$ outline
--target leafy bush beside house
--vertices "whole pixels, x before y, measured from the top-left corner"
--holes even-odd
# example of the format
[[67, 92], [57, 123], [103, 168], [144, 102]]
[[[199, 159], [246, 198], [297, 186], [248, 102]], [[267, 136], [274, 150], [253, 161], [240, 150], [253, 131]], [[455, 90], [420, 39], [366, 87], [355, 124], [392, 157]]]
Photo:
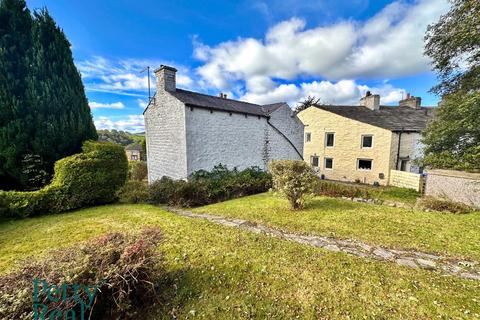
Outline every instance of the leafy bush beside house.
[[128, 164], [123, 147], [110, 143], [104, 143], [88, 141], [84, 143], [82, 153], [67, 157], [56, 162], [53, 180], [49, 185], [37, 191], [28, 192], [0, 191], [0, 217], [11, 217], [18, 218], [41, 214], [56, 213], [88, 206], [113, 202], [116, 198], [117, 191], [124, 185], [127, 177]]
[[153, 203], [189, 207], [203, 205], [267, 191], [271, 188], [271, 175], [255, 167], [239, 171], [235, 169], [229, 170], [224, 166], [218, 165], [210, 172], [202, 170], [194, 173], [190, 176], [188, 181], [180, 180], [175, 180], [165, 177], [155, 182], [149, 187], [150, 199]]

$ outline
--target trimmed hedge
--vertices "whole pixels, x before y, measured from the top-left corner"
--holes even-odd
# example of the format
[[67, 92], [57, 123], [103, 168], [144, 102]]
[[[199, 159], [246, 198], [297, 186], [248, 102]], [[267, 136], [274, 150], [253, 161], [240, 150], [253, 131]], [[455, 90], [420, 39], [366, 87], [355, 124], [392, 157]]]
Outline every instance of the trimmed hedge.
[[242, 171], [235, 170], [228, 170], [226, 166], [218, 165], [210, 172], [202, 170], [194, 173], [189, 177], [188, 181], [180, 180], [175, 180], [165, 177], [155, 182], [149, 187], [150, 199], [153, 203], [187, 207], [198, 206], [223, 201], [230, 199], [263, 192], [268, 191], [272, 184], [270, 175], [256, 167], [249, 168]]
[[126, 181], [128, 169], [128, 162], [122, 147], [117, 144], [88, 141], [84, 143], [82, 153], [70, 156], [57, 161], [55, 165], [55, 173], [51, 183], [42, 189], [30, 192], [0, 191], [0, 217], [19, 218], [43, 214], [57, 213], [87, 206], [109, 203], [116, 200], [116, 194]]
[[359, 198], [370, 199], [374, 196], [365, 188], [363, 188], [352, 185], [348, 185], [336, 182], [332, 182], [318, 179], [315, 184], [314, 189], [314, 194], [319, 195], [331, 197], [338, 197]]

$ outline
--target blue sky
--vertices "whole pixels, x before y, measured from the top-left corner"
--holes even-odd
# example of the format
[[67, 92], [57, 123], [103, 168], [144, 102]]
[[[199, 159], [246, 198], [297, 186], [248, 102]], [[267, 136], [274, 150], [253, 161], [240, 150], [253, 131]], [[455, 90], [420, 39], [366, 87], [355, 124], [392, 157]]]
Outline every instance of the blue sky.
[[134, 132], [143, 131], [142, 113], [147, 97], [147, 76], [141, 70], [148, 65], [154, 69], [163, 63], [178, 68], [177, 81], [179, 87], [212, 94], [226, 92], [231, 97], [258, 103], [286, 101], [293, 107], [300, 100], [309, 95], [319, 96], [324, 103], [353, 104], [368, 90], [380, 94], [384, 104], [395, 104], [407, 92], [423, 98], [423, 105], [436, 105], [439, 98], [427, 92], [435, 83], [435, 77], [429, 70], [429, 61], [422, 55], [423, 37], [427, 25], [437, 20], [448, 8], [447, 0], [406, 0], [402, 1], [360, 0], [341, 1], [335, 0], [194, 1], [114, 0], [90, 1], [26, 0], [30, 9], [46, 7], [70, 40], [76, 64], [81, 72], [97, 128], [126, 130]]

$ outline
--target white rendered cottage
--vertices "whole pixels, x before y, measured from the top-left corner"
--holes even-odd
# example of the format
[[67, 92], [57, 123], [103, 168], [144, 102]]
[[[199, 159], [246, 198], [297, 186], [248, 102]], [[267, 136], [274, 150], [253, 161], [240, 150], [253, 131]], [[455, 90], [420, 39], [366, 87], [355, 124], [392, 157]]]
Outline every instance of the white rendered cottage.
[[269, 161], [276, 159], [302, 159], [304, 126], [286, 103], [278, 103], [267, 105], [260, 105], [229, 99], [224, 95], [217, 97], [184, 90], [176, 88], [176, 69], [163, 65], [155, 71], [157, 79], [157, 91], [144, 112], [145, 120], [148, 172], [148, 178], [150, 183], [165, 176], [177, 179], [185, 179], [192, 173], [201, 169], [208, 170], [221, 163], [231, 169], [235, 167], [240, 170], [254, 165], [266, 170]]

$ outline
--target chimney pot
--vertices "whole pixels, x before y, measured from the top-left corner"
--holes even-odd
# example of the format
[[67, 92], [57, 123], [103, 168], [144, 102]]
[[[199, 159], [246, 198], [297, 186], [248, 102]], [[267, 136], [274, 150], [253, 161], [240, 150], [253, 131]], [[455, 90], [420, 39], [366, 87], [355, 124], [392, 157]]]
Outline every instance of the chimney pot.
[[374, 95], [369, 91], [367, 91], [365, 97], [361, 98], [360, 101], [360, 105], [368, 108], [375, 111], [380, 109], [380, 95], [376, 94]]

